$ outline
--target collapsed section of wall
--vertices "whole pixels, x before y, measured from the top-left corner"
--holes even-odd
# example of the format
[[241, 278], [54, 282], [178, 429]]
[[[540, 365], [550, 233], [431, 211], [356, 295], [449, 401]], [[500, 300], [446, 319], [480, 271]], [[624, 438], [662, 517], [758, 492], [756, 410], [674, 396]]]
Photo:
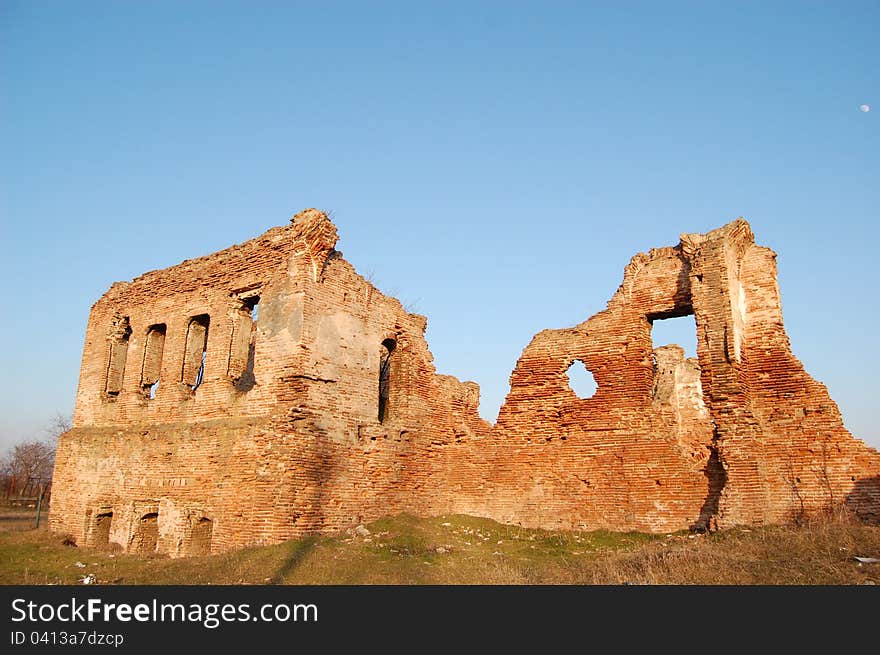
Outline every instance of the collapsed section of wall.
[[[697, 366], [676, 346], [652, 348], [651, 323], [658, 318], [691, 315], [689, 265], [680, 248], [662, 248], [634, 257], [626, 269], [623, 283], [604, 311], [573, 328], [540, 332], [523, 352], [510, 379], [510, 391], [499, 415], [485, 473], [487, 509], [497, 519], [550, 527], [605, 528], [619, 530], [669, 531], [698, 525], [713, 484], [709, 473], [713, 427], [703, 400]], [[566, 372], [574, 362], [581, 362], [592, 373], [598, 387], [592, 397], [581, 398], [571, 389]]]

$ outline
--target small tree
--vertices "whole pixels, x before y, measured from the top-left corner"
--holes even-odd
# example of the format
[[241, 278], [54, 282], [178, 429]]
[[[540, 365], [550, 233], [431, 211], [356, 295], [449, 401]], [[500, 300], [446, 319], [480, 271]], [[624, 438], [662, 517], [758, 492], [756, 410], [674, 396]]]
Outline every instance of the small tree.
[[41, 439], [27, 439], [11, 447], [0, 460], [0, 472], [6, 493], [10, 495], [26, 495], [39, 493], [39, 485], [46, 485], [51, 482], [58, 436], [71, 428], [71, 418], [59, 412], [50, 422], [44, 430], [45, 436]]
[[47, 435], [47, 440], [56, 445], [58, 437], [65, 432], [69, 431], [72, 427], [72, 419], [70, 415], [64, 414], [59, 412], [51, 419], [44, 431]]

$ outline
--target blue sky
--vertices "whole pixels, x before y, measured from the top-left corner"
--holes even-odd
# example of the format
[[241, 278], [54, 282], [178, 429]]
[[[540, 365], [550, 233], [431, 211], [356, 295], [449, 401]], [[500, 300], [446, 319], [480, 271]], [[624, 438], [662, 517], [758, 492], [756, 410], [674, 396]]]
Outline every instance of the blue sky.
[[[88, 310], [111, 283], [247, 240], [312, 205], [332, 212], [341, 236], [339, 248], [361, 273], [429, 319], [428, 337], [438, 371], [477, 381], [483, 389], [482, 415], [494, 421], [516, 360], [536, 331], [576, 324], [603, 308], [622, 280], [623, 268], [635, 252], [676, 243], [681, 232], [704, 232], [744, 215], [762, 244], [777, 250], [784, 316], [794, 351], [812, 375], [827, 385], [853, 433], [879, 448], [877, 351], [880, 172], [880, 4], [873, 2], [573, 2], [318, 3], [314, 2], [5, 2], [0, 3], [0, 213], [5, 309], [0, 326], [6, 374], [0, 377], [0, 448], [39, 431], [55, 413], [72, 409]], [[693, 342], [692, 326], [678, 337]]]

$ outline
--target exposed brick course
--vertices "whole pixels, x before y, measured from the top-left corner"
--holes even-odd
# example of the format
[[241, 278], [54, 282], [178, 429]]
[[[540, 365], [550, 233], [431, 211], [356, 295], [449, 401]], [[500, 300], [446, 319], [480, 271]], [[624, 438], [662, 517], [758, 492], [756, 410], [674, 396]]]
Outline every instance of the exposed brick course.
[[[835, 403], [792, 355], [782, 322], [773, 251], [757, 246], [748, 224], [740, 219], [707, 234], [683, 234], [679, 244], [636, 255], [625, 269], [623, 282], [604, 311], [569, 329], [541, 331], [524, 350], [510, 378], [510, 391], [494, 427], [478, 417], [479, 386], [436, 373], [424, 336], [427, 318], [411, 313], [356, 273], [336, 249], [337, 230], [324, 213], [311, 209], [254, 240], [114, 286], [93, 306], [87, 329], [73, 427], [58, 443], [50, 523], [54, 531], [71, 533], [81, 543], [182, 556], [274, 542], [308, 533], [334, 531], [403, 510], [423, 515], [462, 512], [530, 526], [654, 531], [776, 522], [844, 503], [865, 517], [880, 518], [880, 454], [846, 432]], [[652, 321], [693, 314], [697, 325], [698, 359], [686, 359], [680, 346], [651, 346]], [[593, 397], [581, 399], [569, 388], [566, 371], [575, 359], [583, 362], [599, 384]], [[387, 398], [380, 413], [380, 370], [386, 361]]]

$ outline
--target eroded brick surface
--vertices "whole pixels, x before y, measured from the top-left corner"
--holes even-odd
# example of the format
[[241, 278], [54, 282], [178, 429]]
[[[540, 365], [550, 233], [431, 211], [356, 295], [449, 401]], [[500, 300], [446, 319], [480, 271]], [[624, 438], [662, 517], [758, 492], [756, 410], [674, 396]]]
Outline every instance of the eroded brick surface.
[[[478, 417], [479, 386], [436, 373], [424, 336], [426, 317], [410, 313], [357, 274], [336, 249], [337, 231], [324, 213], [310, 209], [255, 240], [114, 286], [93, 306], [87, 328], [73, 427], [59, 442], [50, 519], [52, 530], [71, 533], [81, 543], [180, 556], [273, 542], [312, 532], [331, 532], [392, 513], [436, 514], [458, 511], [538, 527], [664, 531], [696, 527], [775, 522], [843, 503], [867, 517], [880, 518], [880, 455], [844, 430], [839, 412], [824, 386], [809, 377], [791, 352], [782, 322], [773, 251], [755, 245], [749, 225], [741, 219], [705, 235], [682, 235], [680, 244], [634, 256], [606, 310], [570, 329], [542, 331], [527, 345], [510, 378], [510, 391], [494, 427]], [[652, 321], [693, 313], [698, 335], [698, 360], [686, 359], [680, 346], [651, 346]], [[594, 396], [582, 400], [569, 388], [566, 371], [575, 359], [583, 362], [599, 384]]]

